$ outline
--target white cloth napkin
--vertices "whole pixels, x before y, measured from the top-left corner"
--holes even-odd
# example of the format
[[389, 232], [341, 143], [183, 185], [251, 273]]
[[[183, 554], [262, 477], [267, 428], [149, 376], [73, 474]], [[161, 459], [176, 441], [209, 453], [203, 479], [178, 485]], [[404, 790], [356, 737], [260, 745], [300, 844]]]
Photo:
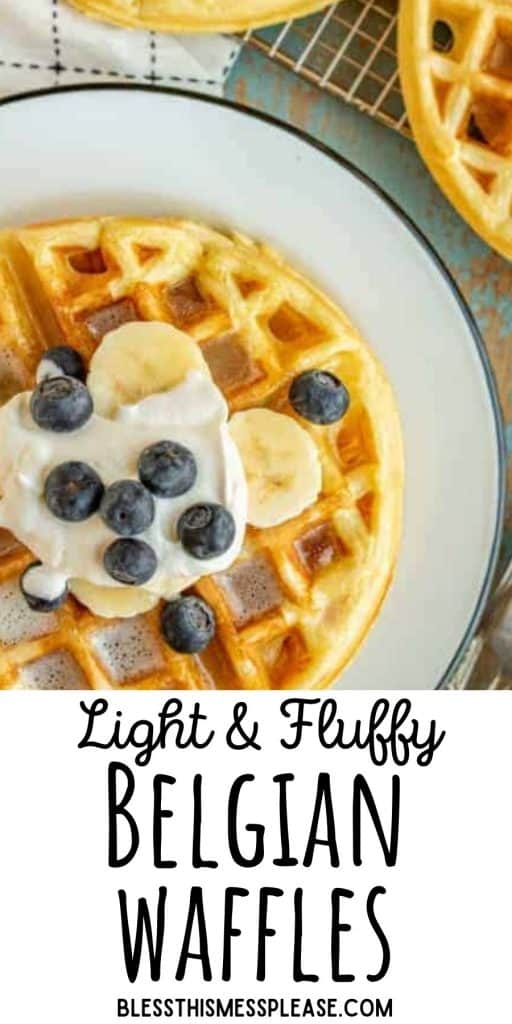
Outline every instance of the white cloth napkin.
[[236, 40], [218, 35], [190, 36], [126, 30], [91, 20], [68, 6], [65, 0], [0, 0], [0, 95], [77, 83], [98, 82], [131, 82], [181, 88], [221, 95], [227, 77], [241, 46]]

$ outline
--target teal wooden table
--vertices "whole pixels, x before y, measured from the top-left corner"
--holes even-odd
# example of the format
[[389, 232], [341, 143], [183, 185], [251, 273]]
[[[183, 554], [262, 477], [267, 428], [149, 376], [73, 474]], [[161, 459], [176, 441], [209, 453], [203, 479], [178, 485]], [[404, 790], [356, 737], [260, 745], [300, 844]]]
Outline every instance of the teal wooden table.
[[304, 81], [255, 50], [245, 47], [228, 81], [227, 97], [249, 106], [266, 111], [305, 130], [360, 167], [401, 205], [428, 237], [457, 280], [477, 320], [492, 360], [498, 384], [507, 429], [506, 433], [509, 456], [509, 494], [505, 550], [512, 555], [512, 300], [512, 266], [488, 248], [471, 230], [445, 200], [422, 163], [412, 143], [395, 132]]

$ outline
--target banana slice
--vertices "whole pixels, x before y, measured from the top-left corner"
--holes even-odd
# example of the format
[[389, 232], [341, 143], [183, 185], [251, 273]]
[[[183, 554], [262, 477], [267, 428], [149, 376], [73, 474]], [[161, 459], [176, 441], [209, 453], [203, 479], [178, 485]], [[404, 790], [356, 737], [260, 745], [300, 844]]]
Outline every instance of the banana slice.
[[314, 443], [308, 433], [294, 420], [288, 416], [265, 409], [252, 409], [234, 414], [229, 424], [230, 433], [239, 450], [247, 479], [249, 495], [248, 522], [257, 527], [264, 528], [276, 526], [298, 515], [307, 507], [315, 501], [321, 488], [322, 477], [319, 457]]
[[198, 344], [184, 333], [163, 322], [129, 322], [107, 334], [92, 358], [87, 384], [93, 398], [95, 411], [105, 417], [112, 417], [121, 405], [136, 403], [149, 395], [168, 390], [180, 382], [190, 370], [197, 370], [209, 376], [209, 371]]
[[158, 596], [142, 588], [108, 587], [99, 586], [82, 579], [73, 579], [70, 583], [70, 589], [73, 595], [96, 615], [106, 618], [127, 618], [150, 611], [157, 605], [159, 600]]

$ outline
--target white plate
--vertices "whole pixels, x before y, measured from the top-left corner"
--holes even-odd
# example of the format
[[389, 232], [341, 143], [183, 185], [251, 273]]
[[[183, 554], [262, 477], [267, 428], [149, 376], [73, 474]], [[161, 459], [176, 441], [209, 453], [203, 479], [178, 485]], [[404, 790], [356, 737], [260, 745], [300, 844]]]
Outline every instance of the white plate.
[[490, 586], [502, 526], [504, 483], [504, 451], [498, 406], [489, 367], [475, 325], [448, 275], [427, 244], [390, 202], [356, 171], [303, 136], [272, 121], [216, 101], [172, 93], [106, 87], [78, 89], [6, 100], [0, 107], [0, 194], [4, 224], [94, 213], [188, 214], [268, 240], [343, 305], [383, 361], [395, 390], [401, 413], [406, 449], [405, 529], [396, 578], [376, 625], [340, 684], [352, 688], [433, 688], [441, 682], [473, 631]]

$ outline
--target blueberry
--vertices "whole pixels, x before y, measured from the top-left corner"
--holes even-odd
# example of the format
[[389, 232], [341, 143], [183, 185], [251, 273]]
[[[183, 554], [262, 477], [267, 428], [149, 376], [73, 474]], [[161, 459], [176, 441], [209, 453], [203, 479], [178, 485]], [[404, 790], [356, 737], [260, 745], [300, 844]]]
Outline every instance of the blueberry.
[[93, 404], [91, 396], [84, 384], [74, 378], [66, 376], [47, 378], [39, 384], [32, 394], [30, 404], [31, 413], [36, 423], [40, 428], [60, 433], [73, 431], [83, 426], [89, 419], [93, 410]]
[[152, 497], [142, 484], [135, 480], [128, 479], [115, 482], [105, 491], [100, 508], [100, 513], [106, 525], [114, 532], [122, 536], [130, 536], [139, 534], [151, 526], [155, 516], [155, 505]]
[[147, 582], [154, 574], [157, 568], [157, 557], [151, 546], [145, 542], [138, 539], [124, 538], [115, 541], [106, 549], [103, 561], [105, 569], [110, 576], [118, 582], [125, 585], [141, 585]]
[[161, 627], [164, 638], [170, 647], [177, 652], [187, 654], [194, 654], [200, 652], [209, 644], [215, 633], [215, 619], [213, 611], [209, 605], [199, 597], [191, 596], [183, 596], [164, 605], [161, 615]]
[[336, 422], [345, 414], [349, 406], [350, 400], [349, 394], [343, 383], [332, 373], [320, 370], [310, 370], [299, 374], [292, 382], [289, 393], [289, 399], [292, 406], [298, 414], [312, 423], [324, 425]]
[[150, 446], [143, 451], [139, 459], [138, 468], [140, 478], [144, 485], [157, 496], [170, 498], [179, 496], [191, 489], [197, 479], [197, 466], [192, 452], [184, 446], [176, 442], [164, 440]]
[[57, 596], [50, 599], [42, 597], [30, 592], [30, 577], [34, 569], [38, 568], [43, 564], [39, 561], [35, 561], [26, 568], [20, 579], [19, 583], [22, 594], [31, 610], [41, 613], [50, 613], [56, 610], [63, 604], [67, 597], [68, 593], [67, 586], [65, 586], [63, 591]]
[[194, 557], [201, 560], [213, 558], [226, 552], [233, 543], [236, 531], [234, 519], [229, 511], [221, 505], [210, 503], [192, 505], [180, 516], [177, 527], [178, 536], [185, 550]]
[[46, 379], [62, 375], [74, 378], [84, 383], [86, 376], [86, 370], [84, 362], [80, 354], [76, 350], [69, 346], [57, 346], [47, 350], [44, 354], [39, 364], [37, 371], [37, 382], [39, 383]]
[[55, 517], [68, 522], [81, 522], [91, 517], [99, 508], [104, 490], [100, 477], [91, 467], [84, 463], [77, 461], [70, 461], [57, 466], [51, 471], [46, 480], [44, 490], [44, 496], [47, 506]]

